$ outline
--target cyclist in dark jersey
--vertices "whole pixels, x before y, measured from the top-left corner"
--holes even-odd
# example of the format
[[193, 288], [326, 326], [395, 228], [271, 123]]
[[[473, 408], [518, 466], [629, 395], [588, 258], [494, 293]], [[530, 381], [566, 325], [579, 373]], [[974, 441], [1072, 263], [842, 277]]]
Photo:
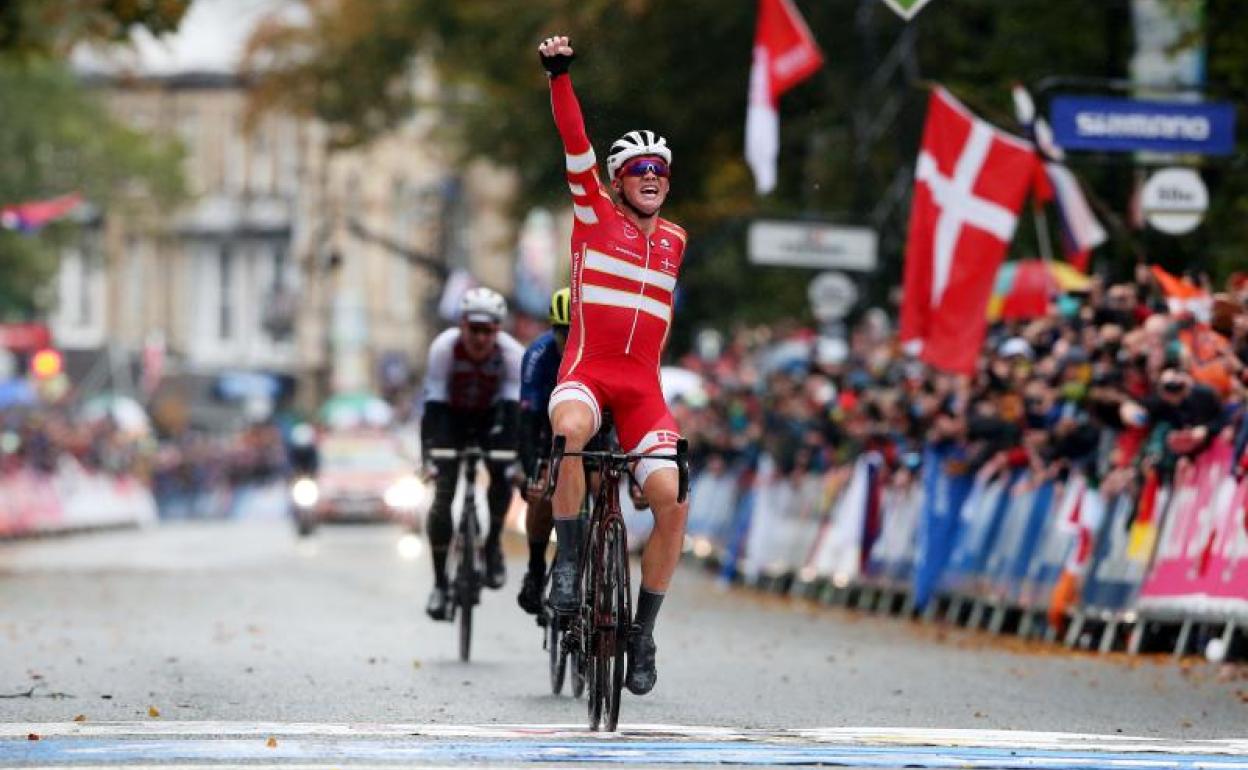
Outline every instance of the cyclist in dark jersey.
[[[546, 565], [545, 558], [553, 525], [551, 503], [544, 496], [545, 479], [542, 475], [542, 463], [549, 458], [552, 436], [548, 407], [551, 395], [556, 385], [568, 334], [570, 319], [570, 288], [565, 287], [552, 294], [549, 318], [552, 328], [531, 343], [522, 360], [518, 450], [524, 472], [530, 483], [524, 494], [527, 502], [526, 529], [529, 540], [529, 564], [517, 601], [527, 613], [536, 615], [541, 611]], [[612, 421], [608, 412], [599, 431], [585, 447], [592, 452], [617, 448]], [[594, 462], [585, 462], [592, 492], [597, 490]], [[634, 493], [634, 505], [643, 509], [645, 501]]]
[[[522, 345], [499, 328], [507, 313], [504, 297], [487, 288], [475, 288], [466, 292], [460, 306], [461, 324], [440, 334], [430, 346], [424, 386], [424, 410], [421, 423], [422, 457], [428, 458], [430, 448], [460, 448], [474, 442], [486, 449], [515, 450]], [[436, 487], [434, 501], [427, 520], [435, 580], [425, 611], [434, 620], [447, 620], [447, 553], [453, 530], [451, 508], [459, 476], [456, 461], [436, 462]], [[495, 590], [505, 583], [505, 570], [500, 541], [503, 520], [513, 492], [505, 464], [489, 463], [488, 501], [490, 525], [484, 544], [484, 585]]]
[[525, 612], [536, 615], [541, 611], [546, 565], [546, 553], [552, 528], [551, 505], [540, 490], [539, 466], [549, 455], [551, 432], [548, 410], [550, 396], [556, 384], [567, 337], [570, 317], [570, 288], [561, 288], [552, 295], [549, 318], [551, 329], [531, 343], [524, 355], [521, 370], [519, 454], [526, 477], [532, 483], [525, 493], [528, 504], [526, 527], [529, 543], [529, 563], [518, 597], [518, 603]]

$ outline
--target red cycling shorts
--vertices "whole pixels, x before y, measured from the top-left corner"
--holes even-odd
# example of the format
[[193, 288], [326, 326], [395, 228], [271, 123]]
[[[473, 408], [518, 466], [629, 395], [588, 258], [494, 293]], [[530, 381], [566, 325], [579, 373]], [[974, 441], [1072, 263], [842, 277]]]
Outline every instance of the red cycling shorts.
[[[582, 402], [590, 408], [594, 417], [593, 433], [601, 427], [603, 409], [611, 410], [621, 447], [628, 453], [671, 455], [675, 452], [679, 429], [664, 400], [657, 369], [629, 357], [620, 356], [579, 361], [571, 371], [563, 373], [549, 400], [549, 412], [552, 416], [558, 404], [570, 401]], [[669, 460], [640, 460], [634, 470], [634, 475], [643, 488], [646, 479], [652, 472], [663, 467], [675, 468], [675, 463]]]

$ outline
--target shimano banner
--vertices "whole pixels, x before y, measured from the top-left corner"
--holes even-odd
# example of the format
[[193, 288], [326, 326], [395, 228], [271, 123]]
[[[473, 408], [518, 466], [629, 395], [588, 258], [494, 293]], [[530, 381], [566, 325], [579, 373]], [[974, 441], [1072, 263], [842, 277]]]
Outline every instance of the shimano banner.
[[1227, 102], [1190, 103], [1146, 101], [1120, 98], [1071, 96], [1057, 96], [1052, 99], [1050, 117], [1057, 144], [1067, 150], [1126, 152], [1145, 151], [1223, 155], [1233, 153], [1235, 141], [1235, 106]]

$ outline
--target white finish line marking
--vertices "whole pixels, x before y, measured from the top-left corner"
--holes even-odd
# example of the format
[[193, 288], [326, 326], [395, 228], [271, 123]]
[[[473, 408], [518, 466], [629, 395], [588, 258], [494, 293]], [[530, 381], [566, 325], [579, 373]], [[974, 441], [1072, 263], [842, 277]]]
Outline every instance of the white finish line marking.
[[488, 725], [184, 722], [0, 723], [0, 765], [84, 768], [135, 762], [171, 767], [191, 763], [216, 767], [260, 761], [289, 768], [330, 762], [358, 767], [417, 763], [423, 767], [461, 765], [466, 762], [490, 765], [601, 763], [655, 766], [694, 764], [950, 768], [957, 767], [1079, 770], [1110, 767], [1132, 769], [1248, 770], [1248, 740], [1170, 740], [1120, 736], [981, 730], [842, 728], [760, 730], [668, 725], [627, 725], [614, 734], [591, 733], [578, 725]]

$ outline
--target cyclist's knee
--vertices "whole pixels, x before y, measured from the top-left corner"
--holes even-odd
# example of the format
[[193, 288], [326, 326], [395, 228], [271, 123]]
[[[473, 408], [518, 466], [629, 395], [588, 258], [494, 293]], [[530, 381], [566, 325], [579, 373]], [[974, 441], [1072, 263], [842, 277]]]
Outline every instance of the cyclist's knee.
[[645, 496], [655, 514], [656, 526], [664, 528], [676, 528], [683, 529], [688, 513], [688, 499], [683, 502], [678, 501], [679, 483], [677, 472], [670, 468], [661, 468], [651, 473], [646, 480], [644, 487]]
[[577, 451], [584, 447], [594, 433], [594, 416], [592, 410], [586, 405], [580, 402], [570, 401], [557, 406], [552, 417], [552, 433], [566, 437], [567, 445], [570, 450]]

